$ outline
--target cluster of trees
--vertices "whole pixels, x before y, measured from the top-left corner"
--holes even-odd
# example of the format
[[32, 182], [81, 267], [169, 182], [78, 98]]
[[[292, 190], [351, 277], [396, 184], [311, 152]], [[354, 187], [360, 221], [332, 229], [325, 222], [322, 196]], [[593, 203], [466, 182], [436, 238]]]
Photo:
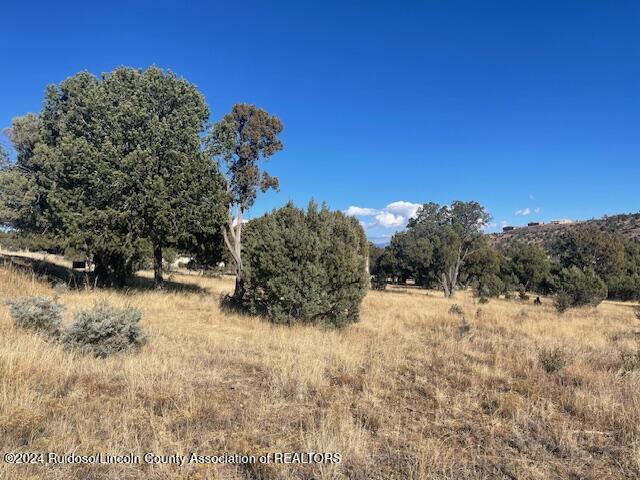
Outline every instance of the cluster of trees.
[[289, 205], [244, 226], [246, 213], [254, 204], [258, 193], [279, 187], [278, 179], [259, 167], [262, 162], [284, 148], [279, 136], [283, 129], [281, 120], [250, 104], [239, 104], [209, 129], [209, 108], [197, 87], [169, 72], [153, 67], [143, 70], [122, 67], [98, 78], [84, 71], [48, 88], [41, 112], [16, 118], [8, 132], [17, 156], [12, 163], [4, 149], [0, 150], [0, 224], [8, 241], [41, 246], [56, 252], [82, 252], [94, 262], [96, 283], [121, 286], [148, 258], [153, 260], [155, 286], [163, 287], [163, 258], [175, 250], [195, 256], [197, 264], [215, 264], [222, 258], [225, 245], [236, 269], [236, 285], [232, 300], [234, 305], [265, 314], [277, 322], [329, 323], [339, 327], [359, 319], [359, 307], [368, 285], [366, 268], [367, 248], [364, 231], [355, 219], [311, 204], [306, 212]]
[[278, 188], [278, 179], [262, 169], [260, 164], [282, 149], [282, 121], [253, 105], [240, 104], [209, 128], [209, 107], [197, 87], [172, 73], [153, 67], [143, 70], [122, 67], [98, 78], [84, 71], [48, 88], [41, 112], [16, 118], [8, 132], [17, 156], [12, 162], [4, 148], [0, 148], [0, 226], [29, 243], [46, 245], [49, 250], [82, 252], [94, 261], [97, 284], [122, 285], [145, 260], [153, 259], [155, 286], [163, 286], [163, 257], [176, 250], [195, 256], [199, 264], [213, 264], [221, 259], [225, 245], [237, 271], [233, 301], [287, 324], [295, 319], [344, 325], [355, 320], [367, 285], [366, 260], [368, 254], [374, 287], [383, 287], [389, 279], [402, 284], [411, 279], [424, 287], [439, 288], [450, 298], [460, 287], [472, 287], [482, 296], [509, 295], [512, 291], [556, 293], [564, 306], [595, 303], [606, 297], [625, 300], [640, 299], [640, 245], [628, 238], [592, 229], [569, 229], [547, 252], [532, 243], [502, 247], [491, 244], [483, 230], [491, 217], [480, 203], [456, 201], [450, 205], [424, 204], [403, 232], [397, 233], [385, 249], [367, 248], [363, 230], [354, 220], [311, 204], [306, 212], [289, 205], [244, 226], [246, 211], [252, 207], [259, 192]]
[[[155, 285], [163, 286], [163, 252], [173, 248], [195, 256], [202, 262], [215, 263], [222, 255], [224, 226], [235, 240], [234, 255], [239, 251], [243, 210], [252, 205], [257, 183], [264, 189], [278, 183], [266, 174], [259, 177], [257, 161], [283, 148], [276, 136], [283, 130], [280, 121], [252, 105], [239, 104], [215, 126], [208, 130], [209, 109], [203, 96], [196, 87], [184, 79], [155, 67], [144, 70], [122, 67], [98, 78], [84, 71], [48, 88], [41, 112], [16, 118], [8, 132], [16, 153], [13, 163], [2, 150], [0, 168], [0, 223], [24, 236], [37, 235], [57, 251], [71, 250], [87, 254], [95, 264], [95, 273], [100, 283], [123, 285], [144, 260], [153, 258]], [[240, 209], [234, 223], [232, 208], [237, 205]]]
[[[536, 244], [517, 243], [503, 247], [492, 244], [488, 237], [481, 233], [489, 217], [484, 208], [476, 202], [456, 202], [444, 206], [430, 203], [423, 206], [404, 232], [397, 233], [385, 249], [372, 248], [370, 260], [374, 287], [383, 288], [387, 282], [404, 283], [410, 278], [423, 287], [442, 289], [446, 296], [452, 296], [459, 287], [474, 288], [479, 296], [510, 295], [514, 292], [536, 292], [542, 294], [565, 294], [574, 299], [574, 305], [596, 303], [604, 298], [627, 300], [640, 299], [640, 245], [631, 238], [590, 228], [570, 228], [546, 251]], [[571, 292], [577, 289], [587, 291], [586, 285], [590, 285], [589, 301]]]
[[393, 236], [389, 246], [376, 258], [372, 259], [372, 272], [376, 277], [392, 277], [394, 282], [403, 283], [412, 277], [417, 285], [442, 288], [446, 296], [453, 296], [460, 283], [460, 276], [464, 274], [470, 259], [486, 246], [486, 241], [482, 231], [490, 217], [484, 207], [476, 202], [467, 202], [457, 201], [449, 205], [442, 206], [435, 203], [424, 204], [418, 211], [416, 217], [410, 220], [406, 230]]
[[601, 231], [596, 228], [577, 228], [567, 231], [551, 248], [551, 255], [561, 267], [568, 269], [575, 267], [583, 271], [593, 271], [605, 284], [610, 299], [623, 300], [640, 300], [640, 243], [627, 236]]

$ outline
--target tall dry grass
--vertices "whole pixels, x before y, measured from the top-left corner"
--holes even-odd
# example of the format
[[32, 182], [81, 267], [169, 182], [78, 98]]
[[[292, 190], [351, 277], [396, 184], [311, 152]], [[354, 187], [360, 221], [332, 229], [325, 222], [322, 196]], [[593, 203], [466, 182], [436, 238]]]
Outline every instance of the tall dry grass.
[[[119, 454], [153, 452], [159, 454], [190, 453], [340, 452], [341, 464], [299, 464], [250, 466], [10, 465], [0, 462], [0, 479], [206, 479], [279, 478], [428, 479], [503, 478], [534, 479], [615, 479], [640, 477], [640, 372], [623, 357], [638, 347], [638, 324], [630, 305], [605, 303], [594, 310], [575, 310], [558, 317], [548, 301], [542, 306], [495, 300], [483, 306], [467, 295], [448, 301], [435, 292], [370, 292], [363, 303], [361, 322], [340, 332], [312, 327], [276, 327], [260, 319], [220, 311], [219, 296], [232, 288], [231, 280], [175, 276], [176, 281], [202, 286], [202, 292], [106, 291], [70, 291], [59, 294], [69, 320], [74, 312], [102, 298], [117, 305], [132, 304], [145, 312], [142, 323], [151, 339], [139, 354], [100, 360], [66, 352], [54, 343], [14, 327], [6, 307], [0, 307], [0, 451]], [[50, 286], [42, 280], [7, 267], [0, 268], [0, 300], [28, 294], [54, 294]], [[565, 362], [557, 371], [547, 372], [541, 364], [553, 349]], [[453, 302], [461, 304], [470, 327], [461, 329], [461, 318], [448, 312]]]

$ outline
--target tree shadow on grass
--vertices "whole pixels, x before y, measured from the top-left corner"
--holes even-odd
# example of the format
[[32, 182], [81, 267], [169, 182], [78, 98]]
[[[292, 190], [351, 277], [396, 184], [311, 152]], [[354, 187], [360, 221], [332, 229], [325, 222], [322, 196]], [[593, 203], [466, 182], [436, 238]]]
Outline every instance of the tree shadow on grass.
[[[100, 288], [124, 291], [146, 291], [155, 290], [153, 279], [136, 275], [130, 279], [125, 286], [119, 288], [113, 287], [104, 287], [97, 285], [94, 272], [87, 272], [66, 267], [52, 262], [16, 255], [0, 254], [0, 265], [8, 266], [27, 275], [39, 275], [53, 286], [62, 286], [74, 290]], [[164, 283], [164, 291], [173, 292], [207, 293], [207, 289], [191, 283], [184, 283], [166, 279]]]
[[224, 312], [227, 313], [242, 315], [250, 315], [245, 305], [240, 301], [228, 294], [225, 293], [220, 295], [219, 304], [220, 309]]

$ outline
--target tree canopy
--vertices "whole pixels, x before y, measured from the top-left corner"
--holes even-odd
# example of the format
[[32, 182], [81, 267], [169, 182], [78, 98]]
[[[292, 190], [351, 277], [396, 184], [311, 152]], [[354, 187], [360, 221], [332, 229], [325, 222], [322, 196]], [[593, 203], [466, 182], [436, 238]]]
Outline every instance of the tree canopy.
[[48, 86], [42, 112], [14, 119], [11, 135], [17, 154], [16, 170], [20, 181], [32, 188], [33, 196], [23, 202], [25, 212], [13, 220], [17, 227], [27, 230], [52, 231], [69, 247], [86, 252], [95, 258], [97, 275], [123, 281], [146, 251], [153, 250], [156, 286], [162, 286], [162, 249], [171, 246], [194, 246], [196, 237], [214, 242], [219, 233], [223, 210], [224, 181], [216, 166], [205, 157], [200, 143], [210, 114], [204, 98], [197, 88], [184, 79], [155, 67], [144, 70], [121, 67], [99, 78], [83, 71], [56, 85]]
[[245, 291], [244, 286], [242, 254], [242, 227], [246, 210], [254, 204], [258, 191], [265, 192], [272, 188], [277, 190], [279, 186], [278, 178], [261, 169], [259, 163], [270, 158], [274, 154], [284, 148], [279, 136], [284, 128], [279, 118], [251, 104], [236, 104], [230, 113], [226, 114], [221, 121], [215, 124], [208, 137], [208, 151], [223, 167], [227, 182], [227, 201], [228, 209], [227, 224], [223, 231], [224, 240], [236, 264], [236, 285], [233, 297], [238, 301], [242, 300]]
[[394, 235], [386, 252], [379, 259], [376, 267], [403, 281], [410, 277], [414, 278], [418, 284], [429, 286], [439, 284], [446, 296], [453, 296], [458, 286], [460, 272], [471, 254], [485, 246], [485, 240], [481, 232], [490, 217], [483, 206], [476, 202], [455, 201], [450, 205], [439, 205], [435, 203], [426, 203], [419, 209], [415, 218], [410, 219], [406, 231]]
[[265, 314], [275, 322], [290, 324], [296, 322], [329, 324], [340, 327], [359, 320], [360, 304], [366, 293], [368, 285], [368, 275], [365, 268], [368, 251], [367, 241], [362, 227], [355, 219], [340, 212], [332, 212], [325, 206], [319, 208], [313, 201], [305, 211], [290, 204], [249, 222], [247, 226], [245, 245], [245, 257], [246, 303], [251, 311]]

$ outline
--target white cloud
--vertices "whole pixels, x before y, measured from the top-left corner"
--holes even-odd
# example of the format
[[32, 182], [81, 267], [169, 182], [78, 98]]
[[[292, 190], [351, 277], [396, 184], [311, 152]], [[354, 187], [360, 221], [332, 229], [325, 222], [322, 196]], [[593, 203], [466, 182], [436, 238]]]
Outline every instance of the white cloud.
[[384, 211], [378, 213], [375, 217], [376, 221], [375, 223], [380, 226], [384, 228], [388, 228], [399, 227], [404, 226], [407, 220], [404, 216], [400, 215], [396, 215], [390, 212]]
[[503, 219], [500, 223], [501, 226], [507, 226], [508, 224], [508, 222], [504, 220]]
[[541, 209], [538, 207], [539, 208], [535, 208], [534, 212], [537, 214], [540, 213]]
[[515, 214], [517, 216], [526, 216], [530, 214], [531, 212], [530, 208], [526, 207], [528, 208], [521, 209], [516, 211]]
[[389, 204], [383, 210], [389, 212], [405, 217], [407, 220], [416, 216], [418, 209], [423, 205], [404, 201], [397, 201]]
[[361, 222], [365, 228], [373, 228], [377, 227], [384, 228], [393, 228], [404, 227], [407, 223], [409, 219], [415, 217], [421, 204], [404, 201], [396, 201], [389, 204], [382, 209], [377, 209], [366, 207], [350, 206], [343, 212], [347, 215], [361, 217], [374, 217], [373, 221], [367, 223]]
[[350, 206], [343, 212], [347, 215], [352, 216], [371, 216], [376, 215], [379, 211], [375, 209], [371, 208], [367, 208], [355, 206]]

